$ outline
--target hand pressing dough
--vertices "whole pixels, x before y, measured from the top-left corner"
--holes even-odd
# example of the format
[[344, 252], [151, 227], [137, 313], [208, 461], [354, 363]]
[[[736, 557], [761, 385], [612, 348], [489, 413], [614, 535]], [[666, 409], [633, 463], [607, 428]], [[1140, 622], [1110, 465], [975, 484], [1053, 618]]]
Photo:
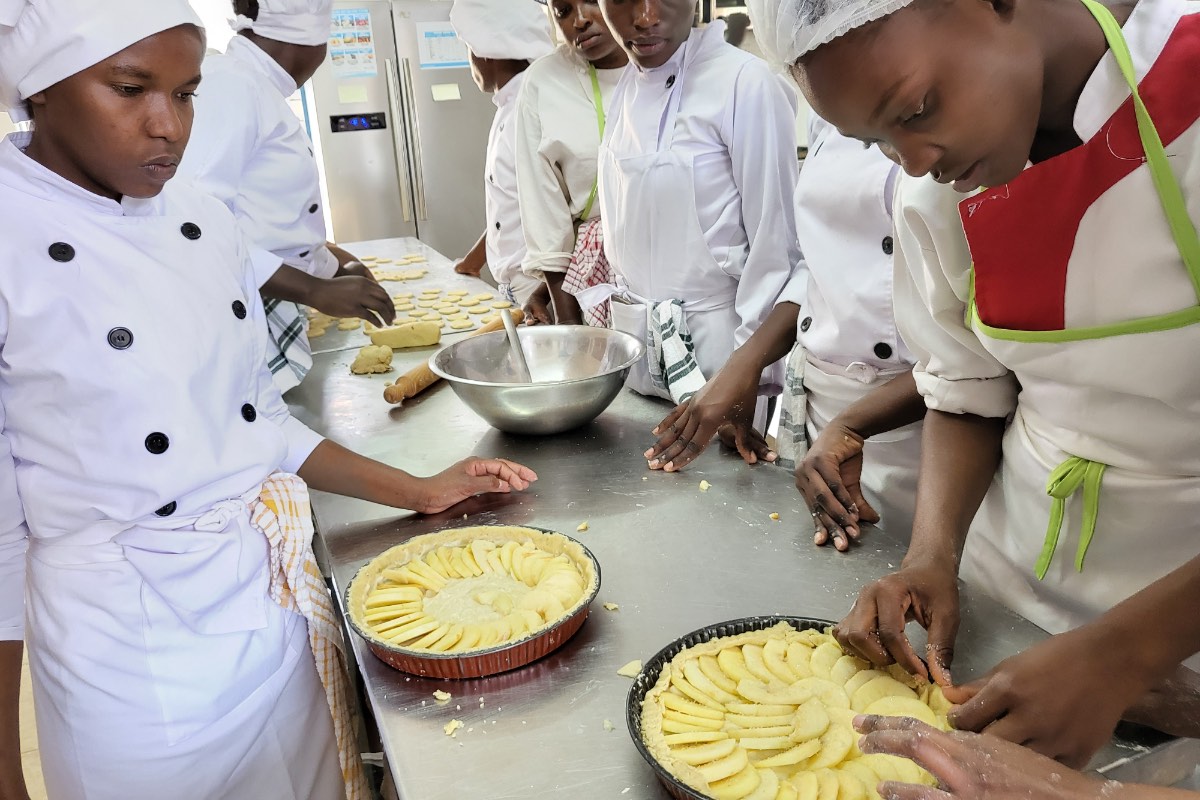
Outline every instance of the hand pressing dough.
[[338, 323], [338, 329], [344, 331], [357, 330], [360, 326], [362, 321], [357, 318], [348, 318], [346, 319], [341, 319]]
[[391, 371], [392, 351], [390, 347], [373, 345], [364, 346], [358, 353], [350, 368], [351, 373], [360, 375], [384, 373]]
[[427, 346], [439, 343], [441, 334], [441, 326], [439, 322], [420, 321], [395, 326], [374, 331], [370, 335], [373, 344], [395, 349]]

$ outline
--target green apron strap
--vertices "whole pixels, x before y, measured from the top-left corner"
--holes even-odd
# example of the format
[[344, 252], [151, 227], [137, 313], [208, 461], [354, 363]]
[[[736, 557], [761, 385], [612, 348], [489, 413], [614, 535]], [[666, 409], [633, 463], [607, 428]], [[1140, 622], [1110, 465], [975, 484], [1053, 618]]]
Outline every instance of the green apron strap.
[[[593, 100], [596, 113], [600, 137], [602, 141], [607, 123], [603, 105], [603, 98], [596, 68], [589, 62], [588, 69], [593, 91]], [[586, 221], [589, 217], [598, 193], [598, 173], [587, 202], [578, 220], [581, 222]]]
[[1094, 0], [1081, 0], [1101, 26], [1119, 68], [1130, 88], [1138, 127], [1149, 169], [1177, 247], [1187, 269], [1198, 299], [1200, 299], [1200, 238], [1189, 216], [1185, 200], [1177, 179], [1171, 170], [1162, 142], [1140, 95], [1130, 53], [1120, 27], [1109, 10]]
[[1050, 519], [1042, 550], [1036, 563], [1035, 570], [1038, 580], [1044, 579], [1054, 555], [1065, 516], [1066, 501], [1082, 488], [1084, 507], [1080, 542], [1076, 553], [1075, 566], [1077, 571], [1082, 571], [1085, 557], [1095, 532], [1098, 516], [1102, 478], [1106, 468], [1104, 464], [1077, 457], [1070, 457], [1051, 472], [1045, 490], [1052, 499]]

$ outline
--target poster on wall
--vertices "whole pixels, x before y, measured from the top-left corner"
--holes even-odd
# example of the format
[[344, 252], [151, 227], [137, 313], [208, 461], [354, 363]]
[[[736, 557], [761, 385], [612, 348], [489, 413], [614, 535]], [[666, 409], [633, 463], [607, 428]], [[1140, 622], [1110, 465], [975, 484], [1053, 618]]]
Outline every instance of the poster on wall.
[[464, 68], [469, 66], [467, 47], [458, 37], [449, 22], [434, 22], [432, 23], [415, 23], [418, 42], [419, 61], [421, 69], [435, 69]]
[[375, 77], [378, 73], [374, 40], [369, 10], [365, 8], [333, 10], [332, 31], [329, 44], [329, 55], [335, 79]]

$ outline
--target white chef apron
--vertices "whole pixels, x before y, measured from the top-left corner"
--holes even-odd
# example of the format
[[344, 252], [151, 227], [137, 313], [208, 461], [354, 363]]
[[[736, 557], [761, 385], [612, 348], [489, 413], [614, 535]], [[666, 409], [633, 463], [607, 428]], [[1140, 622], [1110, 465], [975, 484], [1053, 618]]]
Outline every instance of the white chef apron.
[[[882, 371], [862, 362], [845, 366], [817, 359], [798, 344], [789, 356], [788, 375], [782, 400], [784, 413], [792, 426], [803, 426], [808, 444], [813, 442], [835, 417], [851, 405], [908, 370]], [[869, 438], [864, 445], [861, 484], [864, 495], [881, 517], [876, 527], [907, 540], [911, 534], [919, 470], [922, 423], [918, 422]], [[807, 447], [786, 446], [780, 439], [781, 466], [791, 469], [806, 455]]]
[[[1087, 269], [1105, 258], [1103, 241], [1084, 234], [1089, 214], [1108, 210], [1108, 236], [1136, 235], [1146, 270], [1177, 270], [1200, 286], [1200, 246], [1164, 149], [1196, 124], [1198, 87], [1192, 79], [1200, 62], [1200, 17], [1184, 15], [1146, 77], [1136, 84], [1122, 29], [1101, 5], [1084, 1], [1100, 23], [1128, 82], [1146, 99], [1153, 138], [1138, 127], [1133, 105], [1126, 103], [1083, 145], [1028, 169], [1006, 186], [989, 189], [960, 203], [960, 213], [974, 259], [972, 294], [967, 321], [993, 356], [1015, 372], [1023, 386], [1014, 418], [1003, 437], [1003, 459], [966, 542], [961, 576], [1053, 634], [1085, 624], [1200, 554], [1200, 479], [1179, 451], [1155, 461], [1153, 443], [1163, 430], [1128, 417], [1133, 409], [1150, 407], [1145, 396], [1155, 397], [1166, 415], [1195, 408], [1200, 323], [1197, 296], [1184, 296], [1188, 306], [1175, 312], [1180, 298], [1158, 279], [1138, 297], [1118, 296], [1136, 318], [1098, 325], [1082, 311], [1083, 324], [1068, 322], [1069, 286], [1103, 286]], [[1070, 417], [1113, 420], [1107, 436], [1080, 434]], [[1126, 222], [1130, 202], [1140, 202], [1152, 215], [1135, 227]], [[1051, 278], [1069, 268], [1081, 271], [1074, 283], [1052, 284]], [[1146, 312], [1133, 310], [1149, 297], [1159, 305]], [[1177, 441], [1162, 441], [1162, 452], [1178, 451]], [[1146, 158], [1129, 158], [1139, 139]], [[1171, 213], [1183, 222], [1177, 230], [1167, 228]], [[1139, 400], [1123, 412], [1122, 394]], [[1030, 259], [1019, 250], [1037, 246]], [[1192, 43], [1176, 47], [1177, 36]], [[1100, 247], [1092, 258], [1077, 258]], [[1150, 180], [1157, 168], [1162, 181]]]
[[[735, 308], [738, 280], [724, 273], [711, 253], [699, 220], [692, 158], [673, 149], [677, 118], [691, 58], [700, 47], [694, 42], [686, 50], [668, 105], [657, 151], [634, 156], [618, 156], [604, 143], [599, 150], [601, 193], [607, 207], [620, 209], [620, 220], [604, 244], [614, 271], [622, 280], [607, 292], [612, 296], [611, 327], [633, 335], [646, 345], [650, 309], [660, 301], [680, 300], [692, 339], [696, 360], [705, 378], [712, 378], [726, 362], [734, 349], [734, 334], [741, 322]], [[631, 369], [626, 385], [641, 394], [671, 399], [666, 390], [653, 385], [645, 358]], [[586, 300], [592, 306], [597, 296], [594, 286]]]
[[257, 800], [303, 800], [344, 797], [332, 720], [310, 649], [304, 618], [277, 605], [268, 597], [267, 541], [252, 525], [244, 502], [228, 501], [197, 520], [165, 520], [131, 528], [107, 542], [63, 544], [40, 538], [31, 539], [26, 595], [29, 651], [42, 762], [49, 796], [59, 800], [160, 800], [167, 790], [175, 800], [250, 798]]

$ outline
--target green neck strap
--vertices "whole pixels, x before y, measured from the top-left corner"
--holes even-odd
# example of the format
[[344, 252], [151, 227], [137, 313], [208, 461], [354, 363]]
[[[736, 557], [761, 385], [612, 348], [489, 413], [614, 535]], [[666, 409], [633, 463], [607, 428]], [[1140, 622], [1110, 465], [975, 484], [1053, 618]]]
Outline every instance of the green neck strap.
[[[596, 68], [589, 62], [588, 69], [593, 91], [593, 99], [601, 141], [603, 138], [606, 126], [606, 118], [603, 105], [603, 98]], [[580, 216], [579, 221], [586, 221], [589, 217], [598, 193], [598, 175], [597, 175], [587, 202]]]
[[1187, 269], [1198, 299], [1200, 299], [1200, 238], [1188, 214], [1186, 203], [1177, 179], [1172, 172], [1161, 140], [1148, 111], [1141, 99], [1130, 52], [1119, 25], [1109, 10], [1094, 0], [1081, 0], [1099, 24], [1114, 55], [1116, 62], [1131, 90], [1139, 133], [1151, 175], [1180, 255]]
[[[1093, 0], [1081, 0], [1101, 26], [1118, 66], [1130, 88], [1139, 132], [1152, 178], [1179, 252], [1191, 278], [1196, 294], [1200, 299], [1200, 238], [1187, 212], [1187, 207], [1178, 182], [1170, 168], [1162, 142], [1140, 95], [1130, 53], [1120, 27], [1108, 9]], [[1074, 567], [1080, 573], [1097, 525], [1099, 501], [1106, 464], [1072, 456], [1051, 472], [1045, 489], [1052, 500], [1050, 519], [1043, 547], [1035, 566], [1036, 578], [1044, 580], [1052, 561], [1064, 520], [1067, 500], [1082, 489], [1083, 509], [1080, 537]]]

